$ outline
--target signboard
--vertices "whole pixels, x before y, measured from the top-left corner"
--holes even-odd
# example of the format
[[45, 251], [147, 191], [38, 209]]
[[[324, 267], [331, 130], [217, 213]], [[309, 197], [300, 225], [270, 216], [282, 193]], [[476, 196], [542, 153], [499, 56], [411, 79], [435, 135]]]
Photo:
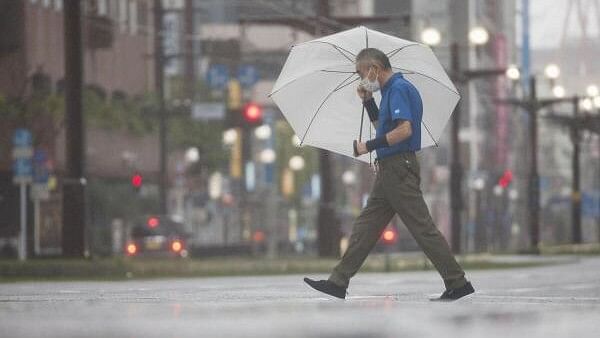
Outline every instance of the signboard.
[[32, 181], [33, 171], [32, 159], [33, 151], [31, 146], [32, 140], [31, 132], [28, 129], [20, 128], [15, 130], [12, 141], [13, 141], [13, 182], [19, 184], [24, 184]]
[[223, 103], [211, 102], [202, 102], [198, 103], [194, 103], [192, 107], [192, 118], [195, 120], [221, 120], [225, 118], [225, 106]]
[[252, 87], [259, 79], [259, 75], [257, 70], [255, 66], [251, 65], [241, 65], [238, 69], [238, 79], [241, 85], [245, 88]]
[[224, 89], [229, 80], [229, 71], [227, 66], [222, 64], [214, 64], [209, 67], [206, 76], [206, 80], [209, 86], [213, 89]]
[[48, 184], [50, 173], [50, 166], [48, 156], [46, 150], [35, 150], [33, 158], [33, 184], [31, 192], [32, 194], [31, 199], [45, 200], [49, 198], [49, 188]]

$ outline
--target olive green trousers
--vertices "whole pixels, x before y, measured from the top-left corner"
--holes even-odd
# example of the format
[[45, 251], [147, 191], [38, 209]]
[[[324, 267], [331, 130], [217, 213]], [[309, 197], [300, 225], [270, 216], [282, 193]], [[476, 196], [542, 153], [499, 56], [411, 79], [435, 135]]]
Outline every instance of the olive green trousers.
[[392, 155], [378, 161], [378, 169], [374, 185], [366, 204], [354, 223], [347, 250], [328, 279], [335, 284], [347, 288], [350, 280], [360, 268], [394, 215], [398, 214], [416, 241], [442, 277], [447, 289], [462, 287], [466, 284], [465, 273], [454, 257], [446, 240], [434, 224], [420, 189], [420, 167], [415, 153], [409, 152]]

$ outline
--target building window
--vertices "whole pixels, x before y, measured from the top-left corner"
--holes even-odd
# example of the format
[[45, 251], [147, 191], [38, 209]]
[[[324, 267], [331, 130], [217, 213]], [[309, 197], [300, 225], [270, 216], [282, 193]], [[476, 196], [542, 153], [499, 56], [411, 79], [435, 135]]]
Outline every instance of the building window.
[[42, 0], [42, 4], [44, 8], [49, 8], [51, 4], [51, 0]]
[[114, 20], [113, 21], [117, 22], [119, 19], [118, 11], [119, 7], [119, 1], [117, 0], [109, 0], [109, 10], [108, 8], [110, 18]]
[[148, 23], [147, 17], [148, 13], [147, 14], [148, 8], [145, 2], [141, 2], [139, 3], [138, 12], [138, 27], [143, 31], [147, 31], [147, 27]]
[[130, 34], [134, 35], [137, 34], [138, 26], [138, 7], [137, 1], [134, 0], [129, 2], [129, 20]]
[[108, 5], [107, 0], [97, 0], [97, 14], [100, 15], [104, 16], [108, 14]]
[[63, 7], [63, 0], [54, 0], [54, 9], [57, 11], [62, 11]]
[[122, 32], [126, 32], [127, 28], [128, 14], [128, 1], [119, 1], [119, 21], [120, 31]]

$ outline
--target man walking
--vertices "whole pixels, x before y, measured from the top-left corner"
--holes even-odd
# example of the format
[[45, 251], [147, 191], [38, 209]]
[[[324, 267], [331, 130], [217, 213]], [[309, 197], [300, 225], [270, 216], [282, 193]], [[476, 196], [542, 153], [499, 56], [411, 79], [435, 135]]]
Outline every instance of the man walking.
[[[455, 259], [445, 239], [434, 224], [420, 189], [420, 168], [415, 154], [421, 147], [421, 137], [422, 101], [416, 88], [399, 73], [393, 73], [388, 57], [380, 50], [373, 48], [365, 48], [356, 56], [356, 70], [361, 79], [357, 92], [361, 98], [372, 122], [377, 122], [376, 138], [365, 142], [354, 141], [354, 155], [358, 156], [373, 151], [377, 152], [376, 167], [378, 168], [375, 182], [366, 205], [354, 223], [347, 250], [327, 280], [313, 280], [305, 277], [305, 282], [315, 289], [338, 298], [345, 298], [350, 279], [355, 275], [378, 240], [382, 232], [394, 215], [398, 214], [421, 248], [433, 264], [443, 279], [446, 289], [440, 297], [434, 300], [455, 300], [474, 292], [472, 285], [465, 278], [465, 273]], [[378, 108], [372, 97], [372, 92], [381, 90], [382, 97]]]

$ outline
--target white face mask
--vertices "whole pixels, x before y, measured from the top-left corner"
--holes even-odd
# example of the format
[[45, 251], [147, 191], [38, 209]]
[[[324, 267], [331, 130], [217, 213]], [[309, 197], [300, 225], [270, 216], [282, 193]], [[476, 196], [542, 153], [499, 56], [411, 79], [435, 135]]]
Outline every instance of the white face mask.
[[376, 92], [380, 90], [380, 86], [378, 80], [377, 81], [378, 74], [376, 77], [373, 81], [369, 80], [369, 76], [371, 72], [371, 68], [366, 76], [360, 81], [359, 85], [369, 92]]

